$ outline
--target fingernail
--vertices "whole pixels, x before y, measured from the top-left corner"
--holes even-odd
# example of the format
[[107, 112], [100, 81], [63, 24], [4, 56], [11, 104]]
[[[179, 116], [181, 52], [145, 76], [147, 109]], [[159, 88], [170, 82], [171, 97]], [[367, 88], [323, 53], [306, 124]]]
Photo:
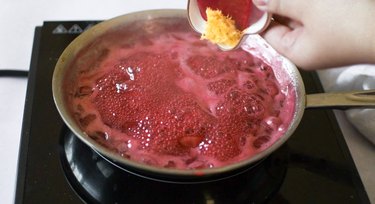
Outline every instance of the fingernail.
[[256, 5], [258, 7], [263, 7], [267, 5], [268, 1], [269, 0], [253, 0], [254, 5]]

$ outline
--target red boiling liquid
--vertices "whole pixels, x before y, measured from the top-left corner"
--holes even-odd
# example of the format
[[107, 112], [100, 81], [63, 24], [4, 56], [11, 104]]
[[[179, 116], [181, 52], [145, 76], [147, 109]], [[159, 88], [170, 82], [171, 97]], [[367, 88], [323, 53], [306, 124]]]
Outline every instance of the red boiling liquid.
[[73, 80], [67, 82], [66, 87], [68, 95], [67, 99], [71, 105], [71, 110], [83, 130], [92, 138], [102, 145], [133, 161], [166, 168], [193, 169], [219, 167], [249, 158], [270, 146], [283, 135], [290, 123], [294, 109], [294, 99], [289, 92], [284, 91], [280, 88], [271, 68], [244, 51], [240, 50], [225, 52], [218, 50], [216, 46], [200, 40], [198, 35], [191, 30], [185, 19], [171, 19], [167, 18], [135, 23], [132, 30], [120, 28], [105, 35], [82, 51], [72, 65], [72, 70], [78, 71]]
[[222, 11], [224, 15], [229, 15], [236, 22], [236, 26], [241, 30], [243, 30], [249, 26], [251, 22], [251, 12], [253, 12], [253, 7], [252, 0], [197, 0], [197, 3], [200, 10], [201, 14], [204, 19], [207, 19], [206, 12], [207, 7], [211, 7], [210, 8], [215, 10], [217, 9]]

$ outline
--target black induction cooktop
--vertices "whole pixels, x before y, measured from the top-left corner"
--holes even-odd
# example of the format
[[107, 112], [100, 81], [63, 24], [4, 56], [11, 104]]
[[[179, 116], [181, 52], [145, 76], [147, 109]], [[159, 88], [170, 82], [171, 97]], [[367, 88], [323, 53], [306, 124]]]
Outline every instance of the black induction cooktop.
[[[238, 175], [218, 181], [198, 184], [174, 184], [154, 181], [139, 177], [121, 170], [104, 159], [74, 136], [64, 124], [58, 113], [53, 101], [51, 83], [54, 67], [60, 54], [69, 43], [82, 32], [100, 21], [75, 21], [73, 22], [46, 22], [41, 26], [36, 28], [26, 99], [22, 131], [19, 159], [17, 185], [15, 203], [149, 203], [184, 203], [188, 204], [227, 203], [279, 203], [303, 204], [346, 203], [370, 203], [346, 144], [333, 113], [329, 110], [306, 110], [301, 123], [294, 134], [287, 143], [256, 166]], [[312, 72], [301, 72], [308, 93], [323, 92], [316, 73]]]

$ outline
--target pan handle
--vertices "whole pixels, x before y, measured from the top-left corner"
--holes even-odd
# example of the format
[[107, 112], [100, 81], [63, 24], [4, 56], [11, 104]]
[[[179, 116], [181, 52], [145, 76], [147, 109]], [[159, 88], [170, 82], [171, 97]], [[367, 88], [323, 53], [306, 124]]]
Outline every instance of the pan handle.
[[312, 94], [306, 95], [306, 108], [333, 108], [337, 109], [360, 108], [375, 108], [375, 89], [370, 90], [362, 91], [345, 92], [329, 93], [324, 93]]

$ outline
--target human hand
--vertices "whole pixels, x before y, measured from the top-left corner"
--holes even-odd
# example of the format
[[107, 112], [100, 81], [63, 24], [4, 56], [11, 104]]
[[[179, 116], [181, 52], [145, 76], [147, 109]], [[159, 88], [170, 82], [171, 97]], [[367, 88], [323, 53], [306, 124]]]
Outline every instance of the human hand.
[[302, 69], [310, 70], [326, 68], [359, 63], [375, 63], [375, 1], [371, 0], [328, 0], [324, 1], [312, 0], [253, 0], [253, 3], [261, 10], [274, 14], [274, 20], [266, 31], [262, 35], [277, 51], [289, 59]]

